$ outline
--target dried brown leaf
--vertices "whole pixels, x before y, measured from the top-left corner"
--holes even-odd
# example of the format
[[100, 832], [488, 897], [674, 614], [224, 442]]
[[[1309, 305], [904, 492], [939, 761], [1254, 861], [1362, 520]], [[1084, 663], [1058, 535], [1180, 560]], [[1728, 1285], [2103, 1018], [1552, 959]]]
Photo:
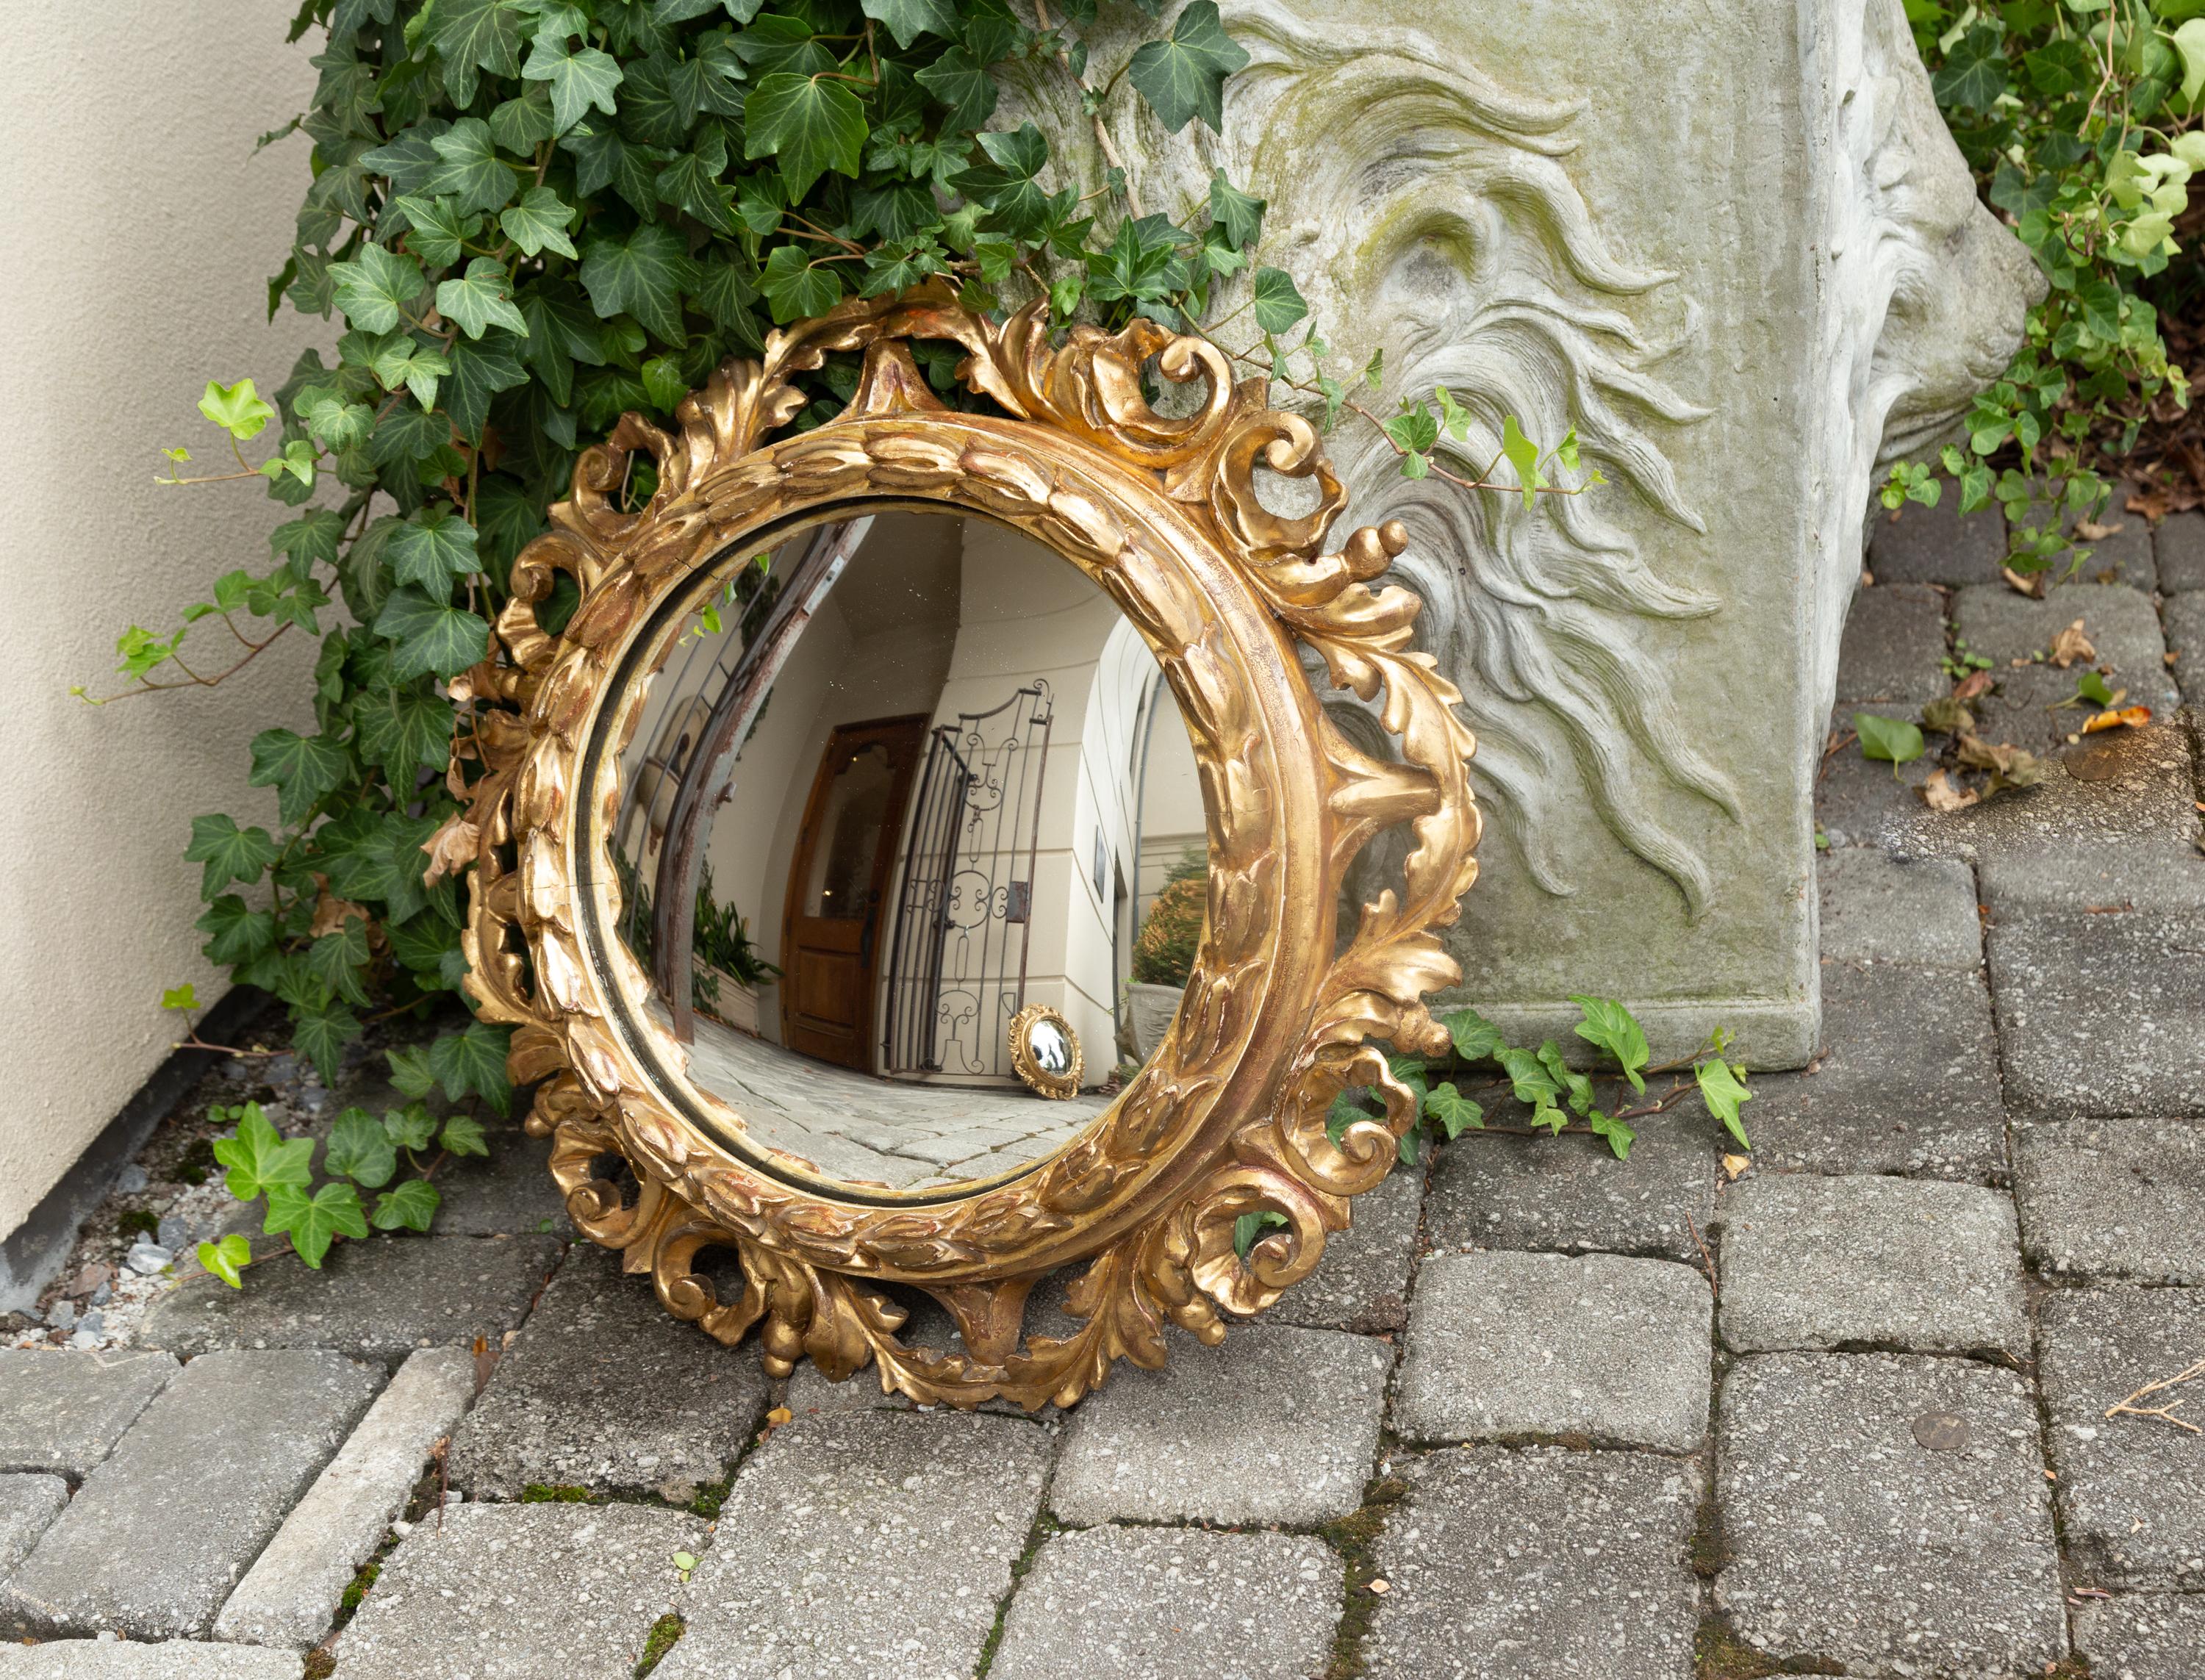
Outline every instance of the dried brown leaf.
[[1923, 727], [1942, 733], [1957, 735], [1972, 733], [1975, 725], [1974, 715], [1965, 702], [1956, 695], [1939, 698], [1925, 704], [1921, 714]]
[[2097, 651], [2084, 632], [2084, 620], [2079, 617], [2059, 634], [2050, 651], [2050, 662], [2062, 670], [2068, 668], [2078, 661], [2094, 663], [2097, 657]]
[[479, 849], [480, 832], [477, 825], [455, 810], [420, 847], [431, 858], [423, 876], [424, 884], [431, 886], [448, 875], [453, 875], [475, 858]]
[[2048, 573], [2041, 573], [2036, 578], [2024, 577], [2009, 567], [2001, 567], [2001, 576], [2009, 585], [2019, 593], [2032, 598], [2042, 598], [2042, 580]]
[[1919, 791], [1924, 801], [1933, 811], [1949, 812], [1965, 809], [1978, 803], [1981, 796], [1973, 789], [1955, 787], [1950, 781], [1948, 772], [1941, 769], [1934, 772], [1921, 787]]
[[2150, 707], [2139, 705], [2100, 712], [2082, 726], [2082, 733], [2085, 734], [2122, 727], [2140, 727], [2149, 723], [2153, 715]]
[[1988, 670], [1976, 670], [1960, 681], [1952, 692], [1952, 698], [1964, 702], [1970, 702], [1989, 691], [1993, 686], [1993, 679]]
[[356, 917], [364, 920], [371, 920], [370, 913], [364, 906], [333, 894], [324, 887], [317, 899], [315, 911], [309, 931], [312, 936], [318, 938], [338, 931], [348, 918]]
[[2108, 525], [2088, 519], [2078, 520], [2073, 529], [2075, 536], [2083, 541], [2092, 543], [2099, 542], [2124, 530], [2126, 523], [2118, 519]]

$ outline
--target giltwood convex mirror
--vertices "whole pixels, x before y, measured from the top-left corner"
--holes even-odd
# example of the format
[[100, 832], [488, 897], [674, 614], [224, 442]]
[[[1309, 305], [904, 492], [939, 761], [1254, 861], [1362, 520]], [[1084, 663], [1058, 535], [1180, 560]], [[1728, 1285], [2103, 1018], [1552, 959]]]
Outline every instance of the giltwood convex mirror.
[[[1423, 996], [1458, 977], [1436, 935], [1472, 880], [1477, 828], [1454, 691], [1410, 644], [1417, 597], [1379, 579], [1406, 540], [1391, 525], [1322, 548], [1345, 498], [1305, 420], [1267, 408], [1261, 381], [1236, 387], [1216, 347], [1146, 322], [1053, 337], [1036, 308], [995, 321], [936, 284], [772, 334], [760, 361], [730, 360], [681, 405], [673, 433], [632, 415], [581, 459], [550, 530], [520, 555], [494, 657], [463, 680], [473, 723], [459, 746], [478, 841], [467, 947], [481, 1012], [516, 1027], [511, 1059], [578, 1227], [651, 1279], [666, 1309], [732, 1345], [756, 1327], [774, 1375], [807, 1355], [837, 1380], [873, 1365], [885, 1389], [929, 1402], [1073, 1403], [1120, 1357], [1161, 1365], [1171, 1323], [1212, 1342], [1300, 1280], [1393, 1162], [1416, 1105], [1368, 1042], [1443, 1048]], [[1348, 868], [1376, 833], [1411, 828], [1397, 882], [1345, 921], [1335, 911]], [[1370, 756], [1326, 719], [1325, 681], [1364, 702], [1399, 744], [1397, 757]], [[792, 430], [830, 356], [856, 395], [824, 424]], [[1068, 1333], [1027, 1334], [1023, 1313], [1036, 1281], [1061, 1272]], [[954, 349], [967, 407], [952, 407], [921, 377], [912, 346]], [[1167, 1029], [1137, 1021], [1174, 949], [1184, 985]], [[1371, 1087], [1386, 1111], [1328, 1136], [1328, 1114], [1346, 1085]], [[947, 1312], [923, 1345], [910, 1307], [930, 1297]], [[1299, 484], [1306, 511], [1289, 517], [1257, 496]], [[1200, 882], [1201, 925], [1161, 925]], [[1143, 388], [1199, 397], [1160, 413]], [[1263, 1213], [1261, 1239], [1237, 1244], [1239, 1220]]]

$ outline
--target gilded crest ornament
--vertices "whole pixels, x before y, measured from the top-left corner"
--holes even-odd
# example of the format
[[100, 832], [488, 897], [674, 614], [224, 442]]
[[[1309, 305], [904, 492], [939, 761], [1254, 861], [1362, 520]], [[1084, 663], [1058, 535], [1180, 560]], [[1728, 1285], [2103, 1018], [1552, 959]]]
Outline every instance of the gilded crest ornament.
[[[773, 1375], [807, 1356], [837, 1381], [872, 1365], [884, 1389], [929, 1404], [1073, 1404], [1119, 1359], [1162, 1366], [1170, 1324], [1212, 1343], [1309, 1274], [1358, 1195], [1384, 1178], [1418, 1107], [1371, 1040], [1430, 1053], [1447, 1044], [1423, 998], [1459, 977], [1437, 935], [1475, 877], [1478, 825], [1456, 691], [1411, 644], [1419, 599], [1380, 578], [1406, 543], [1398, 524], [1362, 529], [1322, 551], [1346, 498], [1306, 419], [1269, 408], [1261, 379], [1236, 385], [1218, 348], [1142, 318], [1115, 335], [1085, 326], [1053, 336], [1039, 306], [993, 321], [937, 282], [772, 333], [759, 361], [729, 359], [681, 405], [671, 432], [630, 413], [576, 465], [571, 496], [518, 559], [492, 656], [463, 680], [478, 706], [459, 748], [474, 774], [468, 986], [484, 1018], [513, 1024], [512, 1077], [537, 1085], [529, 1129], [553, 1139], [552, 1167], [578, 1228], [648, 1278], [668, 1310], [732, 1345], [756, 1327]], [[1063, 1148], [1015, 1172], [926, 1194], [883, 1193], [786, 1168], [713, 1122], [665, 1072], [673, 1029], [650, 1011], [650, 975], [610, 929], [629, 891], [607, 855], [627, 739], [636, 731], [665, 614], [779, 532], [900, 509], [955, 513], [1024, 533], [1079, 569], [1130, 620], [1159, 667], [1191, 735], [1209, 851], [1205, 923], [1179, 1015], [1143, 1066]], [[1412, 837], [1396, 887], [1376, 894], [1344, 938], [1336, 908], [1349, 864], [1376, 833], [1400, 823]], [[1328, 721], [1302, 650], [1314, 651], [1331, 683], [1370, 703], [1400, 745], [1397, 760], [1365, 754]], [[794, 382], [839, 352], [863, 357], [855, 395], [839, 415], [805, 431], [788, 430], [810, 399]], [[954, 410], [919, 373], [913, 342], [958, 347], [958, 378], [1001, 413]], [[954, 1321], [958, 1346], [909, 1345], [891, 1285], [924, 1290]], [[1071, 1334], [1026, 1335], [1023, 1309], [1037, 1280], [1065, 1270]], [[1327, 1131], [1335, 1097], [1352, 1084], [1382, 1098], [1384, 1113]], [[1258, 497], [1262, 474], [1303, 482], [1310, 511], [1287, 516]], [[1186, 414], [1160, 413], [1144, 395], [1144, 374], [1201, 392]], [[741, 1278], [724, 1292], [698, 1263], [705, 1250], [733, 1250]], [[564, 573], [580, 599], [555, 632], [541, 617]], [[629, 508], [622, 493], [643, 456], [657, 473], [647, 504]], [[1280, 1216], [1242, 1255], [1234, 1232], [1248, 1214]]]

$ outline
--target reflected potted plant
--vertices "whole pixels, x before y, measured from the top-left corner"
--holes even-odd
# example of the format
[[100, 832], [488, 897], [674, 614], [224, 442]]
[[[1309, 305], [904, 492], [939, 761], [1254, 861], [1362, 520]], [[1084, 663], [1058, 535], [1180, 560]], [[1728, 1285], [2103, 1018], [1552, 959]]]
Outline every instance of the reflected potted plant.
[[1202, 930], [1207, 893], [1207, 858], [1199, 850], [1191, 847], [1170, 870], [1135, 939], [1131, 962], [1132, 982], [1126, 987], [1129, 1018], [1136, 1053], [1144, 1061], [1152, 1054], [1175, 1016], [1192, 971]]
[[692, 942], [692, 995], [698, 1010], [726, 1024], [756, 1036], [759, 1031], [759, 992], [782, 972], [778, 966], [761, 958], [750, 939], [746, 922], [734, 905], [719, 903], [715, 897], [710, 862], [704, 864], [697, 893]]

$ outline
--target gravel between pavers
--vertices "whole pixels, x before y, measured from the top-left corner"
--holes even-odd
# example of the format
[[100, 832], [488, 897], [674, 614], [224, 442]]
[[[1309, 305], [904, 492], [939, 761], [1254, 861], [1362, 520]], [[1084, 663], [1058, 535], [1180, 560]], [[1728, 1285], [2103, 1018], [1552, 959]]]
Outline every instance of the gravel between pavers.
[[1012, 1601], [989, 1680], [1061, 1680], [1080, 1675], [1144, 1680], [1305, 1680], [1324, 1670], [1342, 1603], [1342, 1562], [1320, 1540], [1305, 1535], [1108, 1527], [1056, 1535], [1043, 1545]]
[[1997, 1351], [2018, 1360], [2027, 1356], [2030, 1342], [2014, 1207], [2005, 1193], [1968, 1184], [1889, 1178], [1760, 1174], [1730, 1187], [1722, 1196], [1720, 1321], [1724, 1343], [1734, 1351], [1826, 1351], [1857, 1344], [1925, 1352]]
[[629, 1680], [654, 1622], [677, 1606], [681, 1584], [675, 1554], [701, 1552], [706, 1545], [704, 1523], [687, 1514], [626, 1505], [466, 1505], [417, 1525], [385, 1562], [373, 1588], [334, 1647], [342, 1680]]
[[1697, 1463], [1648, 1454], [1477, 1447], [1398, 1460], [1394, 1469], [1410, 1486], [1406, 1499], [1389, 1514], [1376, 1547], [1377, 1567], [1390, 1589], [1379, 1601], [1361, 1653], [1373, 1680], [1692, 1680], [1700, 1592], [1685, 1558], [1702, 1488]]
[[1234, 1329], [1215, 1348], [1174, 1333], [1167, 1367], [1150, 1372], [1120, 1362], [1100, 1392], [1089, 1395], [1074, 1411], [1050, 1493], [1050, 1507], [1067, 1523], [1085, 1524], [1117, 1520], [1316, 1526], [1358, 1510], [1376, 1456], [1391, 1347], [1369, 1338], [1258, 1323]]
[[324, 1351], [216, 1353], [193, 1361], [146, 1411], [86, 1482], [3, 1590], [0, 1621], [33, 1633], [68, 1635], [110, 1630], [144, 1640], [204, 1633], [239, 1577], [343, 1440], [382, 1383], [382, 1371]]
[[[2040, 1306], [2040, 1366], [2065, 1542], [2079, 1579], [2100, 1586], [2196, 1590], [2205, 1587], [2205, 1438], [2157, 1418], [2104, 1414], [2148, 1383], [2171, 1378], [2205, 1356], [2205, 1291], [2111, 1285], [2052, 1294]], [[2205, 1380], [2140, 1402], [2149, 1406], [2186, 1398], [2179, 1416], [2205, 1422]]]
[[1597, 1444], [1692, 1452], [1705, 1437], [1709, 1389], [1710, 1291], [1705, 1274], [1675, 1262], [1597, 1255], [1578, 1258], [1535, 1254], [1433, 1255], [1421, 1270], [1396, 1391], [1393, 1425], [1406, 1440], [1442, 1444], [1581, 1435]]
[[[1852, 1673], [2035, 1675], [2066, 1655], [2066, 1624], [2035, 1405], [2021, 1377], [2009, 1370], [1952, 1358], [1912, 1356], [1778, 1354], [1742, 1359], [1727, 1376], [1720, 1402], [1718, 1503], [1727, 1562], [1715, 1586], [1715, 1604], [1746, 1642], [1775, 1659], [1804, 1659]], [[1930, 1416], [1958, 1417], [1966, 1440], [1958, 1450], [1930, 1450], [1914, 1434]]]
[[965, 1680], [976, 1664], [1038, 1511], [1054, 1432], [1034, 1423], [982, 1415], [867, 1411], [801, 1419], [777, 1431], [745, 1464], [723, 1505], [713, 1545], [684, 1596], [687, 1632], [655, 1671], [655, 1680], [776, 1680], [785, 1676], [894, 1677], [896, 1680]]

